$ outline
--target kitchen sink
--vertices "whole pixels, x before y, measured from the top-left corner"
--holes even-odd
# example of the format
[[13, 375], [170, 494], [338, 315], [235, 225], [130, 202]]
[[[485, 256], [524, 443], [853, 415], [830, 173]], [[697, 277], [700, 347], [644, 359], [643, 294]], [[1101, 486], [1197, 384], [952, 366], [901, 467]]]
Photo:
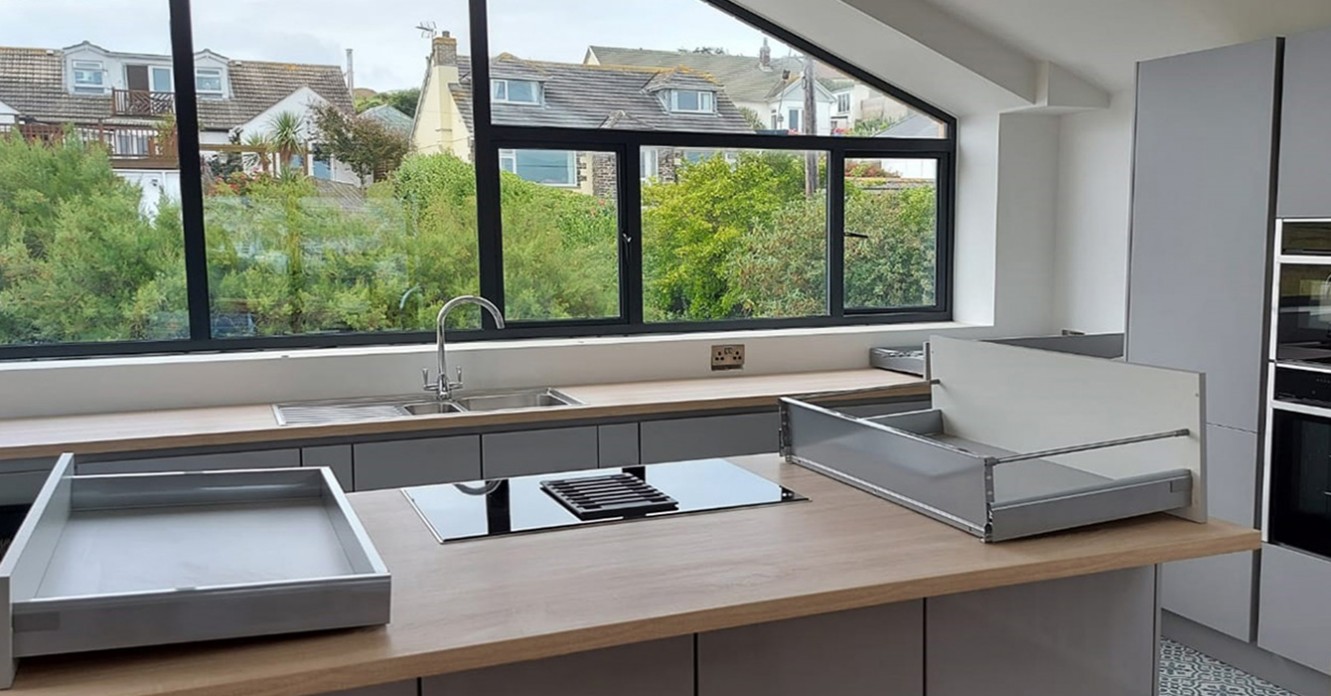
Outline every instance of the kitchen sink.
[[543, 408], [581, 404], [576, 400], [552, 388], [516, 390], [461, 392], [453, 399], [442, 401], [412, 395], [287, 403], [274, 405], [273, 409], [279, 425], [319, 425], [381, 419], [527, 408]]
[[452, 400], [465, 411], [489, 411], [509, 409], [555, 407], [581, 404], [580, 402], [554, 389], [546, 388], [542, 389], [533, 389], [467, 393], [463, 392]]

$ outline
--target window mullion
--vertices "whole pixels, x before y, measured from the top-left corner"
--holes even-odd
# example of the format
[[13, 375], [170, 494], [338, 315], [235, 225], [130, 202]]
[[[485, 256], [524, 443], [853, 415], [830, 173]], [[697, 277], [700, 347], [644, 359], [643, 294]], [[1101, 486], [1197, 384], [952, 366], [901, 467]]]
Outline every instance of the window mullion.
[[[470, 24], [472, 84], [481, 87], [472, 89], [474, 134], [473, 160], [476, 179], [478, 254], [480, 294], [503, 310], [505, 306], [502, 249], [503, 251], [500, 203], [500, 169], [498, 148], [494, 146], [491, 128], [492, 100], [489, 63], [487, 4], [485, 0], [470, 0]], [[483, 328], [495, 329], [494, 320], [486, 313], [482, 313]]]
[[617, 178], [620, 218], [620, 260], [621, 314], [629, 325], [639, 325], [644, 322], [643, 313], [644, 308], [642, 254], [642, 211], [641, 148], [631, 144], [622, 146], [619, 153], [620, 161]]
[[845, 223], [845, 150], [833, 149], [828, 155], [827, 208], [827, 293], [829, 314], [833, 317], [843, 317], [845, 292], [844, 273]]
[[190, 341], [208, 341], [211, 337], [211, 315], [203, 202], [203, 191], [196, 87], [194, 83], [192, 25], [189, 0], [170, 0], [170, 27], [175, 93], [176, 136], [179, 160], [182, 226], [184, 235], [184, 252]]

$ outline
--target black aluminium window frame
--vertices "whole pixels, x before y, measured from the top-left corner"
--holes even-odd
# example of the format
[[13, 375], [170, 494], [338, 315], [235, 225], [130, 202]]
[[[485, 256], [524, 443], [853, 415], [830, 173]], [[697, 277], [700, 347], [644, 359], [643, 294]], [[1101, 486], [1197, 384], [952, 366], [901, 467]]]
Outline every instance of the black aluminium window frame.
[[[503, 249], [500, 202], [500, 149], [557, 149], [614, 153], [617, 160], [617, 197], [620, 223], [619, 270], [620, 317], [586, 320], [514, 321], [501, 331], [486, 314], [481, 329], [451, 333], [451, 340], [465, 341], [820, 327], [936, 321], [951, 319], [957, 131], [956, 118], [851, 64], [729, 0], [699, 0], [946, 125], [946, 138], [882, 138], [545, 128], [491, 124], [487, 0], [469, 0], [474, 132], [473, 162], [476, 177], [480, 293], [503, 308]], [[811, 151], [826, 153], [828, 159], [827, 282], [828, 314], [812, 317], [722, 320], [699, 322], [643, 323], [643, 303], [640, 153], [643, 146], [691, 148]], [[937, 163], [936, 302], [932, 307], [844, 308], [844, 175], [844, 160], [858, 157], [935, 159]], [[220, 339], [212, 337], [198, 127], [191, 0], [168, 0], [181, 168], [182, 219], [190, 338], [169, 340], [0, 346], [0, 360], [238, 351], [425, 343], [434, 341], [433, 331], [330, 333]]]

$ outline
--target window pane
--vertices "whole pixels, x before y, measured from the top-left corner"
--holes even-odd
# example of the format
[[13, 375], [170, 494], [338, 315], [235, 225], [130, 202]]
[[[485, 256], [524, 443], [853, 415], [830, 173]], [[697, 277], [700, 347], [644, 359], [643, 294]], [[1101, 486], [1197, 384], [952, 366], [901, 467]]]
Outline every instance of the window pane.
[[683, 111], [696, 111], [700, 109], [699, 100], [699, 92], [695, 91], [675, 91], [676, 105], [676, 109]]
[[492, 81], [492, 98], [497, 101], [507, 101], [507, 83], [501, 80]]
[[[803, 130], [805, 124], [789, 122], [790, 107], [802, 108], [807, 91], [816, 104], [813, 134], [945, 138], [945, 125], [877, 89], [750, 26], [701, 0], [579, 0], [576, 12], [569, 12], [567, 3], [520, 0], [488, 0], [492, 78], [540, 81], [544, 86], [544, 112], [498, 104], [491, 118], [496, 124], [585, 128], [617, 127], [635, 130], [717, 132], [758, 132], [779, 135]], [[459, 84], [460, 99], [469, 99], [470, 82]], [[839, 110], [836, 94], [846, 92], [849, 103]], [[699, 92], [716, 92], [715, 105], [708, 104]]]
[[161, 92], [171, 92], [175, 90], [172, 83], [172, 74], [169, 68], [154, 67], [151, 69], [152, 87], [152, 91]]
[[198, 70], [196, 73], [196, 90], [201, 93], [221, 93], [223, 90], [223, 84], [220, 70]]
[[[193, 7], [198, 82], [216, 92], [199, 98], [200, 137], [207, 164], [204, 207], [213, 334], [218, 337], [431, 330], [439, 307], [450, 297], [479, 292], [474, 172], [467, 137], [453, 138], [469, 115], [440, 109], [438, 99], [421, 98], [419, 89], [437, 90], [457, 83], [466, 37], [413, 27], [398, 11], [335, 13], [323, 1], [195, 0]], [[292, 41], [283, 34], [245, 31], [237, 18], [261, 17], [268, 26], [306, 27], [318, 34], [318, 41]], [[467, 28], [466, 0], [443, 0], [430, 6], [457, 31]], [[415, 127], [438, 137], [437, 147], [410, 149]], [[455, 312], [454, 325], [479, 326], [478, 311]], [[347, 74], [346, 48], [356, 47], [354, 72]], [[430, 55], [424, 83], [420, 68], [420, 53]]]
[[523, 103], [531, 103], [533, 104], [538, 102], [538, 83], [530, 81], [510, 81], [508, 84], [508, 97], [509, 101]]
[[[0, 47], [0, 67], [0, 177], [0, 345], [156, 340], [188, 337], [180, 199], [180, 169], [173, 122], [164, 116], [142, 115], [104, 95], [106, 88], [124, 89], [124, 75], [104, 72], [118, 52], [159, 56], [164, 63], [170, 60], [168, 8], [166, 0], [92, 3], [72, 13], [67, 5], [28, 0], [0, 0]], [[117, 108], [127, 110], [132, 126], [119, 124]], [[133, 27], [122, 20], [133, 15]]]
[[680, 152], [666, 148], [657, 149], [659, 177], [643, 186], [644, 315], [651, 322], [816, 316], [826, 314], [826, 153], [758, 150]]
[[543, 150], [516, 150], [517, 174], [501, 174], [501, 208], [506, 318], [515, 320], [593, 319], [619, 316], [618, 213], [616, 194], [617, 163], [614, 153]]
[[846, 160], [845, 306], [849, 308], [889, 308], [934, 306], [937, 301], [937, 161], [932, 159], [885, 159], [865, 158]]

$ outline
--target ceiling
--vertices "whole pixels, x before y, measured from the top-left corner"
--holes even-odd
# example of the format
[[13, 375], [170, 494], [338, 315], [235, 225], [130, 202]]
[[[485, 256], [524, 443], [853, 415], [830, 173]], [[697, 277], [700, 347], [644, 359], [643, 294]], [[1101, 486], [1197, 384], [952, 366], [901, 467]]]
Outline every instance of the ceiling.
[[1099, 86], [1114, 91], [1132, 89], [1137, 61], [1288, 34], [1331, 25], [1331, 0], [927, 0], [933, 4], [1035, 58], [1055, 62]]

